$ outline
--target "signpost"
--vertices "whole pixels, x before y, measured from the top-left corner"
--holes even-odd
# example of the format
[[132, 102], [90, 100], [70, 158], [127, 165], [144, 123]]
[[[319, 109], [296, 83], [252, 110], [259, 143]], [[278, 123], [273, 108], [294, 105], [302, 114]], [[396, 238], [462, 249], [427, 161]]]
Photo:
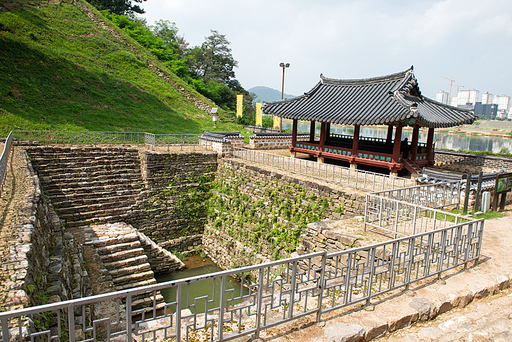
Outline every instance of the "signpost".
[[[506, 199], [507, 193], [512, 190], [512, 173], [505, 173], [501, 174], [497, 174], [496, 179], [494, 191], [493, 204], [493, 210], [500, 211], [504, 210]], [[499, 210], [498, 209], [498, 198], [500, 194], [501, 196], [499, 207]]]

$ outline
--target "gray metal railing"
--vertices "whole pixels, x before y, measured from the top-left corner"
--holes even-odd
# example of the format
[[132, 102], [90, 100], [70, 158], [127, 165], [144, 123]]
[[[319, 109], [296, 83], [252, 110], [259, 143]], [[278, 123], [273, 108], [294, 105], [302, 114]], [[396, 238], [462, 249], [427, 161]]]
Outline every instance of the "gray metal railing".
[[431, 208], [444, 208], [450, 206], [459, 205], [461, 200], [461, 181], [457, 182], [442, 182], [433, 184], [429, 184], [410, 187], [387, 190], [375, 192], [372, 193], [373, 196], [379, 196], [406, 202], [411, 204], [415, 204]]
[[283, 156], [241, 148], [233, 148], [233, 157], [248, 161], [307, 176], [338, 183], [356, 188], [373, 191], [409, 187], [416, 184], [414, 180], [406, 179], [368, 171], [358, 170], [331, 164], [320, 163], [313, 161]]
[[[259, 336], [260, 331], [313, 313], [318, 321], [324, 313], [360, 302], [369, 303], [372, 298], [432, 276], [441, 276], [442, 272], [478, 260], [482, 241], [483, 219], [454, 224], [446, 227], [372, 245], [328, 254], [324, 251], [273, 262], [122, 291], [8, 312], [0, 313], [2, 341], [8, 341], [16, 335], [28, 340], [41, 336], [46, 340], [55, 340], [65, 336], [71, 341], [93, 341], [121, 337], [126, 341], [141, 340], [155, 340], [160, 337], [169, 341], [218, 340], [228, 340], [246, 335]], [[172, 288], [176, 291], [173, 299], [160, 308], [155, 302], [144, 310], [132, 310], [131, 304], [135, 296], [144, 293], [150, 293], [154, 296], [158, 290]], [[190, 286], [194, 283], [202, 283], [209, 293], [196, 298], [190, 297]], [[227, 277], [235, 277], [242, 281], [234, 288], [227, 288]], [[110, 306], [116, 309], [112, 315], [106, 314], [97, 308]], [[41, 320], [56, 323], [53, 329], [41, 326]], [[88, 318], [86, 312], [96, 313], [96, 317]]]
[[8, 136], [6, 140], [5, 139], [4, 148], [2, 154], [0, 158], [0, 195], [1, 195], [3, 188], [3, 186], [7, 172], [7, 168], [8, 160], [11, 150], [13, 138], [12, 137], [12, 131]]
[[153, 147], [158, 146], [169, 146], [176, 145], [180, 146], [191, 145], [199, 145], [199, 134], [155, 134], [143, 132], [106, 132], [84, 131], [13, 131], [11, 133], [16, 143], [60, 144], [80, 145], [81, 144], [106, 144], [110, 145], [119, 144], [128, 144], [132, 145], [145, 144]]

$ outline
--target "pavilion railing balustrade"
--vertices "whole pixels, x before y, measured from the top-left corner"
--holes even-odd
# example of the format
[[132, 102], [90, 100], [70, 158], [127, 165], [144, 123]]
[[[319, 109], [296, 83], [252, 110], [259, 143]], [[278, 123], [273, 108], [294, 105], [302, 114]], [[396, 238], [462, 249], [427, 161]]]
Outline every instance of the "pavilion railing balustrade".
[[374, 191], [392, 189], [399, 187], [409, 187], [416, 184], [413, 180], [391, 176], [363, 170], [357, 170], [341, 166], [322, 163], [318, 163], [314, 161], [282, 156], [264, 152], [239, 148], [233, 148], [233, 157], [263, 165], [269, 166], [302, 175], [316, 178], [349, 186], [360, 189]]
[[[7, 312], [0, 313], [2, 341], [11, 341], [16, 335], [19, 341], [43, 339], [52, 340], [67, 338], [71, 341], [93, 341], [120, 338], [127, 341], [164, 339], [170, 341], [192, 341], [206, 339], [217, 341], [228, 340], [247, 335], [259, 336], [261, 331], [308, 315], [315, 315], [318, 322], [324, 313], [358, 303], [369, 303], [374, 298], [432, 276], [441, 277], [442, 272], [479, 260], [483, 230], [483, 220], [461, 220], [453, 222], [447, 219], [444, 226], [440, 225], [415, 234], [367, 246], [330, 253], [323, 251], [272, 262], [137, 288]], [[155, 295], [158, 291], [172, 287], [174, 294], [162, 307], [155, 302], [144, 309], [132, 310], [131, 304], [135, 297], [143, 293]], [[190, 287], [197, 283], [208, 290], [204, 296], [191, 298]], [[226, 284], [229, 277], [240, 279], [240, 283], [232, 288]], [[108, 305], [116, 311], [110, 314], [97, 309]], [[56, 322], [51, 330], [41, 322]], [[451, 215], [437, 210], [430, 210], [438, 215]], [[90, 312], [95, 313], [95, 317], [87, 316]], [[429, 209], [411, 205], [422, 210]], [[392, 202], [401, 202], [391, 199], [385, 199]]]
[[2, 154], [0, 158], [0, 195], [1, 195], [3, 188], [4, 182], [6, 177], [8, 165], [8, 160], [11, 150], [13, 138], [12, 132], [11, 132], [6, 139], [4, 143], [4, 148]]

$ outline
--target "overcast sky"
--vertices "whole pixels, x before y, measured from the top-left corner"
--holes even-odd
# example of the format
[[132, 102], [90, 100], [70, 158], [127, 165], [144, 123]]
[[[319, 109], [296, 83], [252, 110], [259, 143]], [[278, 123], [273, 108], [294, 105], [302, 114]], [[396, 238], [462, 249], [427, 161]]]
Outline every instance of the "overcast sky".
[[[485, 90], [495, 95], [512, 95], [512, 0], [418, 0], [255, 0], [249, 1], [217, 0], [148, 0], [142, 4], [148, 24], [154, 24], [154, 20], [165, 19], [174, 22], [191, 46], [201, 45], [212, 29], [217, 30], [231, 42], [232, 53], [239, 66], [235, 71], [236, 77], [245, 89], [257, 86], [266, 86], [280, 90], [282, 74], [279, 62], [291, 63], [285, 74], [285, 93], [299, 95], [310, 90], [319, 80], [320, 73], [329, 78], [361, 78], [379, 76], [402, 71], [413, 65], [422, 93], [432, 99], [439, 90], [449, 91], [448, 81], [441, 76], [452, 78], [466, 89], [478, 89], [481, 95]], [[454, 85], [451, 96], [457, 93]]]

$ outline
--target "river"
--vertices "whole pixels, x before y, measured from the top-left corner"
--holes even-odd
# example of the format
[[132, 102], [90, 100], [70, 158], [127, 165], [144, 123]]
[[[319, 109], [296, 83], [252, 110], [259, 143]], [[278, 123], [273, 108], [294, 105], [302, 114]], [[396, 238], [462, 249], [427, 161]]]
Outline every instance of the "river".
[[[500, 152], [504, 147], [512, 152], [512, 139], [494, 136], [471, 135], [463, 133], [453, 133], [435, 132], [434, 137], [435, 147], [439, 149], [457, 150], [486, 151], [496, 153]], [[377, 128], [361, 127], [360, 134], [362, 136], [386, 139], [387, 133], [387, 128]], [[331, 132], [341, 134], [353, 135], [354, 130], [354, 126], [345, 126], [331, 125]], [[298, 131], [309, 132], [309, 123], [298, 123]], [[427, 130], [420, 130], [419, 139], [420, 142], [426, 142], [427, 138]], [[403, 137], [408, 137], [410, 142], [412, 139], [412, 130], [405, 130], [401, 133]], [[292, 129], [292, 122], [288, 120], [283, 120], [283, 129]], [[316, 131], [319, 135], [320, 129], [320, 124], [316, 124]]]

